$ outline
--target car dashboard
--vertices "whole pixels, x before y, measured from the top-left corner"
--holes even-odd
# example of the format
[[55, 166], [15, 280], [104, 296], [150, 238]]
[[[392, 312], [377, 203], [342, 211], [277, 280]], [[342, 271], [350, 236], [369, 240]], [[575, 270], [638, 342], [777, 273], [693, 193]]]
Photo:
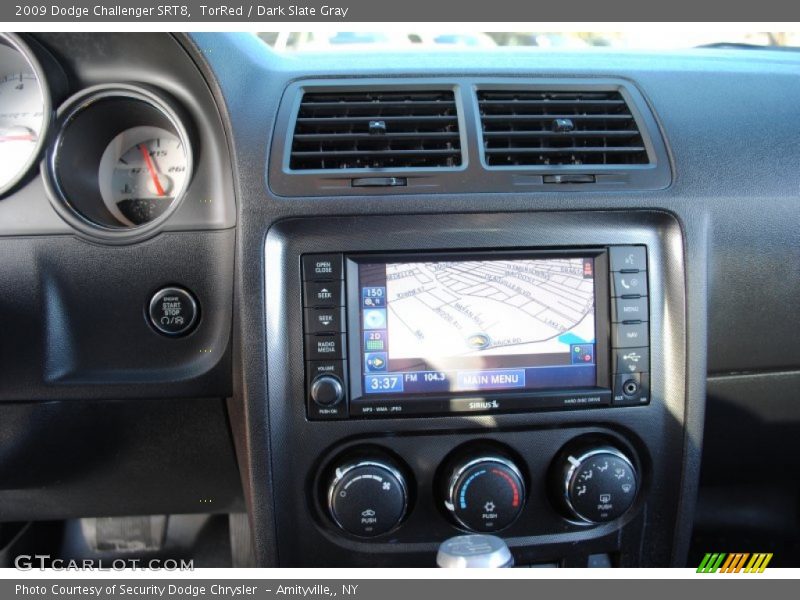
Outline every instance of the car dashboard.
[[[205, 540], [220, 516], [239, 515], [247, 563], [261, 566], [432, 567], [442, 541], [470, 531], [503, 537], [519, 566], [683, 566], [709, 544], [757, 540], [775, 546], [789, 565], [796, 556], [800, 358], [800, 239], [797, 202], [800, 78], [794, 53], [708, 49], [677, 52], [549, 52], [528, 50], [280, 54], [246, 33], [37, 33], [3, 38], [6, 83], [28, 69], [40, 88], [39, 122], [6, 127], [21, 164], [0, 186], [0, 543], [23, 544], [26, 528], [59, 523], [52, 544], [80, 554], [87, 525], [132, 518], [167, 519]], [[234, 564], [242, 543], [231, 520], [227, 554], [206, 559], [211, 566]]]

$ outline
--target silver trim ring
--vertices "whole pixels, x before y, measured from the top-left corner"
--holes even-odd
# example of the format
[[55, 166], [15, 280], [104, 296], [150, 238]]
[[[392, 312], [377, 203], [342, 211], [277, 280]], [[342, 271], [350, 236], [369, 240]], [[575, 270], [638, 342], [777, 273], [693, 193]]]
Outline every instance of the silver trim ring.
[[[612, 446], [603, 446], [581, 454], [576, 458], [570, 453], [566, 459], [571, 465], [566, 474], [564, 481], [564, 487], [563, 492], [566, 505], [579, 524], [594, 525], [602, 522], [594, 521], [589, 519], [580, 513], [573, 505], [569, 496], [569, 488], [576, 471], [586, 461], [592, 457], [601, 454], [610, 454], [621, 460], [627, 464], [636, 478], [636, 495], [638, 495], [639, 489], [638, 473], [632, 462], [624, 453]], [[634, 503], [636, 498], [634, 495]]]
[[[400, 526], [407, 515], [409, 501], [407, 488], [405, 479], [399, 471], [393, 467], [383, 462], [365, 460], [356, 463], [348, 464], [344, 467], [335, 469], [335, 475], [329, 485], [327, 497], [327, 507], [328, 513], [336, 525], [343, 531], [353, 536], [366, 539], [390, 533], [395, 530]], [[403, 497], [403, 501], [402, 514], [395, 526], [390, 529], [375, 536], [363, 536], [351, 532], [344, 527], [337, 517], [333, 505], [333, 499], [336, 487], [345, 477], [349, 473], [354, 470], [363, 467], [373, 467], [384, 470], [394, 477], [399, 484]]]
[[499, 464], [506, 467], [514, 473], [519, 478], [521, 496], [520, 513], [527, 499], [527, 491], [525, 485], [525, 481], [519, 469], [515, 463], [508, 459], [498, 456], [487, 455], [479, 457], [471, 460], [464, 464], [452, 474], [448, 484], [447, 499], [444, 504], [446, 509], [460, 525], [468, 531], [476, 531], [469, 526], [460, 518], [455, 509], [456, 505], [455, 493], [458, 482], [464, 472], [480, 463], [492, 463]]
[[[177, 211], [187, 194], [193, 180], [194, 172], [194, 155], [191, 137], [178, 114], [162, 96], [144, 85], [118, 84], [102, 84], [87, 88], [67, 99], [58, 110], [58, 130], [54, 142], [50, 145], [42, 164], [43, 181], [52, 205], [60, 217], [80, 233], [95, 240], [100, 240], [111, 243], [133, 243], [147, 239], [159, 232], [163, 224]], [[92, 221], [84, 216], [69, 200], [61, 187], [56, 166], [64, 135], [71, 121], [81, 113], [97, 102], [108, 98], [122, 98], [137, 100], [149, 105], [164, 116], [175, 129], [185, 151], [187, 172], [184, 187], [164, 212], [154, 220], [135, 227], [111, 227]]]
[[42, 97], [43, 121], [37, 144], [28, 161], [15, 177], [4, 186], [0, 188], [0, 199], [16, 187], [31, 171], [34, 166], [39, 162], [42, 152], [48, 141], [53, 122], [53, 111], [51, 93], [44, 69], [32, 49], [19, 35], [12, 33], [0, 33], [0, 39], [4, 40], [15, 50], [19, 52], [28, 64], [37, 80]]

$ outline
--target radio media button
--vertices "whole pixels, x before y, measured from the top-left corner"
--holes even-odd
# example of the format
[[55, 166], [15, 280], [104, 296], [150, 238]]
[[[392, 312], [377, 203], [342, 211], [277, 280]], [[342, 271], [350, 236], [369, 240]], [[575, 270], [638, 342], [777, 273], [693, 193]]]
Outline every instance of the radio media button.
[[306, 359], [311, 361], [318, 360], [340, 360], [344, 358], [346, 354], [345, 347], [345, 339], [344, 335], [338, 334], [332, 335], [306, 335]]
[[648, 321], [648, 299], [644, 297], [637, 298], [612, 298], [612, 310], [613, 322], [619, 323], [625, 321]]
[[612, 325], [612, 348], [631, 348], [649, 346], [648, 326], [648, 322], [637, 322], [635, 323], [616, 323]]
[[343, 305], [343, 281], [332, 281], [330, 282], [304, 282], [304, 305], [307, 307], [338, 307]]
[[304, 325], [306, 334], [314, 334], [341, 333], [346, 331], [345, 324], [345, 309], [342, 307], [334, 307], [330, 308], [307, 308], [304, 312], [305, 321]]
[[639, 348], [627, 348], [615, 349], [613, 352], [613, 370], [615, 374], [622, 374], [649, 371], [649, 348], [645, 347]]
[[613, 246], [609, 248], [609, 260], [611, 271], [617, 272], [622, 271], [645, 271], [647, 267], [646, 247], [642, 246]]
[[647, 272], [631, 273], [613, 272], [611, 279], [612, 288], [611, 293], [613, 297], [628, 296], [646, 296], [648, 291], [647, 288]]
[[303, 280], [308, 281], [341, 280], [343, 271], [343, 256], [340, 254], [313, 254], [311, 255], [304, 255], [302, 258]]

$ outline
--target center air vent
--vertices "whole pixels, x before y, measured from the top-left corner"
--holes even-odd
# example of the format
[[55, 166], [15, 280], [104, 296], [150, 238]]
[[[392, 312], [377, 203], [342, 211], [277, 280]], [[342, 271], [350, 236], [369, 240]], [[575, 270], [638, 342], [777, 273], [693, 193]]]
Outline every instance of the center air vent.
[[635, 118], [625, 100], [618, 91], [561, 91], [517, 90], [499, 91], [481, 90], [478, 95], [482, 126], [485, 161], [490, 166], [630, 165], [649, 164], [649, 157]]
[[453, 91], [362, 91], [356, 92], [324, 92], [304, 93], [295, 124], [290, 157], [290, 169], [295, 170], [387, 169], [458, 167], [462, 162], [457, 110]]

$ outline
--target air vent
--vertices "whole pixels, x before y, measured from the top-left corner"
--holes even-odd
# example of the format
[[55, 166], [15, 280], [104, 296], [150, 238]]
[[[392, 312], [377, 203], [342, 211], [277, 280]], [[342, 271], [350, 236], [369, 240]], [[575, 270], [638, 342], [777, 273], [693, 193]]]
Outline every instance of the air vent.
[[626, 101], [618, 91], [542, 91], [536, 90], [496, 91], [482, 90], [478, 96], [482, 124], [485, 161], [490, 166], [632, 165], [649, 164], [649, 159], [641, 133]]
[[375, 91], [371, 92], [344, 92], [304, 93], [295, 125], [290, 158], [290, 169], [297, 170], [389, 169], [458, 167], [461, 163], [461, 152], [457, 110], [453, 91]]

